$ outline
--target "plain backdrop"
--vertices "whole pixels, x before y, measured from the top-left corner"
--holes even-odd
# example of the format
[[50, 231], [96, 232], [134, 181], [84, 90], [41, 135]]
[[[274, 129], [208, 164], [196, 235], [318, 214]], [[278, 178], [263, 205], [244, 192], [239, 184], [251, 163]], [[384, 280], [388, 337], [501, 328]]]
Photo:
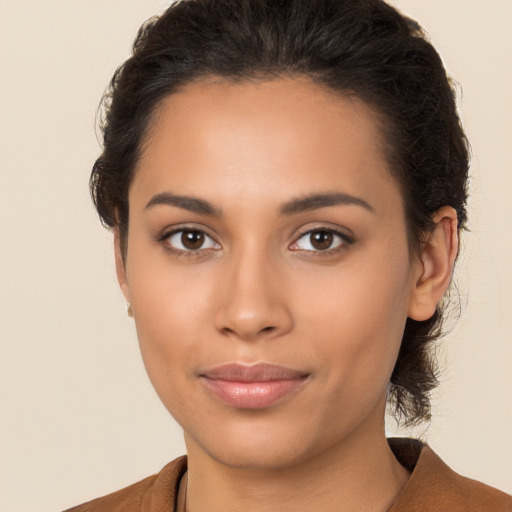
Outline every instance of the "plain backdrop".
[[[100, 147], [95, 134], [95, 116], [100, 97], [116, 66], [127, 57], [138, 26], [148, 17], [163, 10], [167, 3], [157, 0], [40, 0], [36, 1], [0, 0], [0, 241], [0, 511], [13, 512], [55, 512], [117, 489], [158, 471], [164, 464], [184, 451], [181, 432], [157, 398], [146, 377], [140, 358], [132, 321], [126, 315], [124, 302], [115, 280], [111, 235], [101, 228], [89, 199], [87, 175]], [[473, 149], [470, 233], [466, 234], [456, 276], [463, 311], [461, 319], [443, 345], [439, 356], [444, 369], [441, 387], [434, 395], [434, 420], [416, 431], [456, 470], [512, 493], [512, 223], [511, 192], [512, 78], [510, 60], [512, 53], [512, 0], [394, 0], [395, 5], [424, 24], [454, 78], [461, 84], [461, 112]], [[387, 432], [395, 433], [395, 425], [390, 420]]]

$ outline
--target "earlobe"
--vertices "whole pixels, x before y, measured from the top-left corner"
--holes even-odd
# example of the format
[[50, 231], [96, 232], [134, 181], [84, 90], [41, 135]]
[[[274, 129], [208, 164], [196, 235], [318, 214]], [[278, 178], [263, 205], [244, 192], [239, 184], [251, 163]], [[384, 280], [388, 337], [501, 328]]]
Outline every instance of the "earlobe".
[[126, 272], [125, 263], [126, 263], [124, 257], [123, 259], [121, 243], [119, 232], [116, 227], [114, 230], [114, 243], [115, 261], [116, 271], [118, 282], [125, 298], [128, 303], [130, 302], [128, 289]]
[[423, 321], [428, 320], [434, 314], [437, 305], [441, 300], [449, 286], [455, 261], [458, 251], [457, 213], [453, 208], [446, 206], [438, 210], [433, 217], [435, 226], [428, 238], [423, 244], [419, 260], [418, 274], [409, 306], [408, 315], [412, 320]]

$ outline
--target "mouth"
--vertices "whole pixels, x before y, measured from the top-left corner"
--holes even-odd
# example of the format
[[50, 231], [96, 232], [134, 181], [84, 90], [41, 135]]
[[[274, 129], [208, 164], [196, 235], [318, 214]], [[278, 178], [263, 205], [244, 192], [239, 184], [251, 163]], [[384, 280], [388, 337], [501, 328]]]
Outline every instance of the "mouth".
[[234, 363], [219, 366], [206, 370], [200, 374], [200, 378], [207, 390], [224, 403], [237, 408], [248, 409], [259, 409], [268, 407], [299, 390], [308, 379], [309, 374], [281, 366], [264, 363], [249, 365]]

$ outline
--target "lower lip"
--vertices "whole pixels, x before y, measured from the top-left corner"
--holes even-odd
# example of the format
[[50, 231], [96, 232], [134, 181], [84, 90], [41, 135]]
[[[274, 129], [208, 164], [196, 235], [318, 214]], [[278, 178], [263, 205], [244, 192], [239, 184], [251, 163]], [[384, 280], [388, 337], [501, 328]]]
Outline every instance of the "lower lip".
[[269, 407], [283, 398], [299, 389], [307, 378], [287, 379], [257, 382], [240, 382], [212, 379], [204, 377], [202, 379], [208, 390], [225, 403], [231, 406], [247, 409], [257, 409]]

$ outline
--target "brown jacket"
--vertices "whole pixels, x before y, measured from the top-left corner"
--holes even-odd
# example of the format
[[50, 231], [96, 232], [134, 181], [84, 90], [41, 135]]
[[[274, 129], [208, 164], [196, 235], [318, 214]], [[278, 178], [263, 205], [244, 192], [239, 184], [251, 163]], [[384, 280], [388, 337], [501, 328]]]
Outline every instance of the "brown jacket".
[[[396, 438], [388, 440], [395, 455], [402, 465], [412, 472], [411, 477], [391, 508], [388, 512], [512, 512], [512, 496], [481, 483], [464, 477], [454, 472], [426, 445], [417, 440]], [[180, 480], [186, 469], [186, 457], [180, 457], [167, 465], [158, 473], [128, 487], [103, 497], [70, 509], [64, 512], [175, 512], [177, 492]]]

